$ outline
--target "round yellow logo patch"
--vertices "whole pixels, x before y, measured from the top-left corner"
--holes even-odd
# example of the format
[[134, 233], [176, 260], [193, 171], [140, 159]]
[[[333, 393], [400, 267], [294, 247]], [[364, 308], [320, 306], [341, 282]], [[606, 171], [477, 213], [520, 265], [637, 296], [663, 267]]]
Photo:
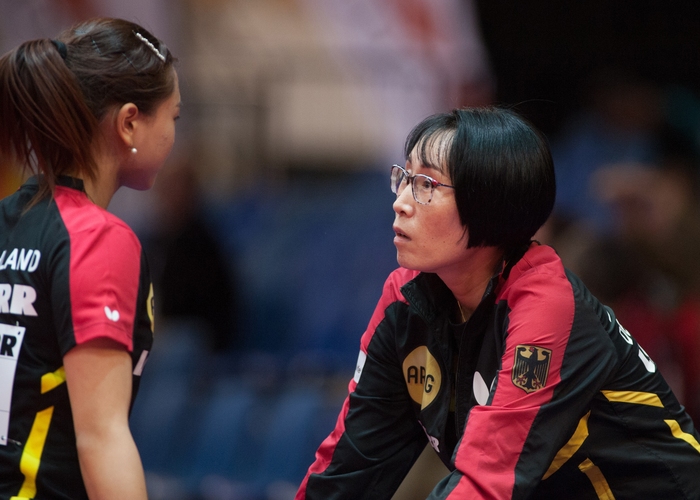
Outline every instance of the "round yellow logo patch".
[[410, 353], [405, 359], [403, 363], [403, 371], [408, 390], [411, 397], [416, 403], [420, 404], [422, 409], [431, 404], [434, 400], [441, 387], [441, 372], [437, 362], [426, 346], [419, 346]]
[[153, 284], [151, 283], [147, 300], [147, 311], [151, 324], [151, 330], [153, 334], [155, 331], [155, 327], [154, 322], [155, 324], [154, 309], [154, 291]]

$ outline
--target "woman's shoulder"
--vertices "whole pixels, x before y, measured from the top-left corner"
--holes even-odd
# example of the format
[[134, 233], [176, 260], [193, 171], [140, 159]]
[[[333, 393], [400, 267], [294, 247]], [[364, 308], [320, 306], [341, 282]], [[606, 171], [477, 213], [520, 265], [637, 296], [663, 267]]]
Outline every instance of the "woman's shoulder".
[[103, 239], [108, 243], [117, 240], [131, 243], [140, 246], [138, 238], [131, 228], [117, 216], [90, 201], [85, 193], [68, 188], [56, 187], [55, 201], [67, 230], [71, 238], [86, 238], [90, 239], [97, 238]]
[[390, 273], [384, 284], [384, 294], [392, 294], [398, 298], [403, 298], [401, 290], [403, 286], [418, 276], [421, 272], [399, 267]]
[[549, 275], [553, 277], [566, 278], [566, 272], [562, 261], [554, 248], [547, 245], [537, 244], [533, 244], [513, 267], [508, 277], [508, 281], [517, 281], [525, 277], [530, 277], [536, 275]]
[[398, 267], [390, 273], [386, 281], [387, 283], [391, 283], [398, 284], [398, 286], [402, 286], [409, 281], [413, 279], [420, 274], [420, 271], [411, 270], [403, 267]]
[[568, 274], [560, 258], [553, 248], [546, 245], [533, 245], [513, 267], [504, 283], [499, 295], [512, 298], [520, 296], [524, 293], [529, 296], [536, 295], [540, 296], [544, 295], [549, 296], [553, 299], [567, 295], [566, 291], [571, 291], [572, 287]]

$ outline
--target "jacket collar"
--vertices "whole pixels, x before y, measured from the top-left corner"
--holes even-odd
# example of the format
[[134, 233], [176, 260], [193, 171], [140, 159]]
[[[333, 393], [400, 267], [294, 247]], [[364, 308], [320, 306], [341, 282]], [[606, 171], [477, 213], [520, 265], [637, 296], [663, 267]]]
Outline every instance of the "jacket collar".
[[[451, 291], [435, 273], [419, 273], [415, 278], [405, 284], [401, 289], [403, 295], [409, 303], [428, 324], [432, 324], [441, 316], [448, 318], [456, 306], [456, 300]], [[522, 266], [528, 267], [527, 263], [523, 261], [523, 257], [534, 249], [540, 247], [539, 242], [534, 241], [510, 255], [506, 255], [487, 285], [478, 308], [485, 302], [494, 303], [497, 293], [511, 276], [512, 272], [517, 269], [512, 277], [514, 278], [522, 273]]]
[[58, 177], [56, 181], [56, 185], [66, 187], [80, 191], [85, 193], [84, 183], [82, 179], [80, 179], [68, 176], [63, 175]]
[[[57, 176], [56, 182], [56, 186], [66, 187], [80, 191], [85, 193], [84, 183], [82, 179], [77, 178], [65, 175]], [[27, 180], [25, 184], [28, 186], [38, 186], [43, 179], [43, 175], [36, 175], [38, 176], [33, 176]]]

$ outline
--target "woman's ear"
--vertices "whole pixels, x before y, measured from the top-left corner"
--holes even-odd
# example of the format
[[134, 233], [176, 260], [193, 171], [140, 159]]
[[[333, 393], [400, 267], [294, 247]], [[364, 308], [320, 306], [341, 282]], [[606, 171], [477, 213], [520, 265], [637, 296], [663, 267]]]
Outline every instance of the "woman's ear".
[[131, 148], [135, 146], [134, 141], [134, 136], [137, 126], [137, 122], [140, 117], [140, 113], [138, 107], [132, 103], [126, 103], [118, 109], [116, 117], [116, 130], [117, 134], [124, 143], [126, 147]]

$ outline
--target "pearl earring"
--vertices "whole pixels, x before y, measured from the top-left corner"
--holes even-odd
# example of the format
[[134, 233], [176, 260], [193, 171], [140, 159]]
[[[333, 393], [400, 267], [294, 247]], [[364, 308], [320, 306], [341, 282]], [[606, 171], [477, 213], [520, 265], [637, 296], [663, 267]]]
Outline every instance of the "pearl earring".
[[130, 150], [132, 154], [136, 154], [137, 153], [137, 149], [134, 147], [133, 146]]

